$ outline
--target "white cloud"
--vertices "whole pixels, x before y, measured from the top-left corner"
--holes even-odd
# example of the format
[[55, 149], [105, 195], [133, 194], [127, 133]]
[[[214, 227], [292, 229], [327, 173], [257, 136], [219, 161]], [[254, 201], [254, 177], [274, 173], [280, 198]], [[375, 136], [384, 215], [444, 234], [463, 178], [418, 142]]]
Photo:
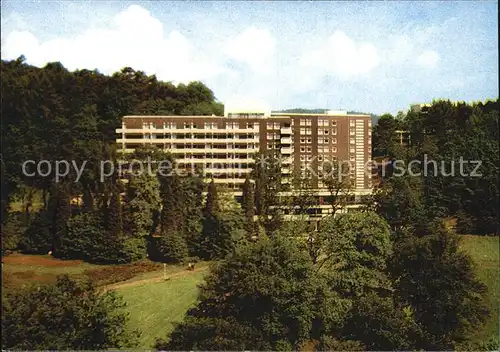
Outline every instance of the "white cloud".
[[[7, 26], [12, 26], [23, 30], [29, 28], [29, 25], [19, 13], [15, 11], [12, 11], [9, 15], [4, 18], [3, 13], [2, 14], [2, 27], [4, 26], [9, 27]], [[2, 29], [2, 36], [4, 34]]]
[[416, 62], [418, 65], [431, 68], [435, 67], [440, 58], [438, 53], [432, 50], [427, 50], [417, 57]]
[[200, 54], [187, 38], [177, 31], [172, 31], [165, 37], [162, 23], [151, 15], [146, 9], [136, 5], [132, 5], [115, 16], [110, 26], [106, 28], [89, 29], [81, 34], [71, 38], [56, 38], [40, 43], [34, 34], [28, 31], [13, 31], [7, 36], [3, 45], [2, 58], [9, 59], [18, 58], [22, 53], [26, 58], [28, 63], [41, 66], [51, 61], [59, 61], [70, 70], [87, 68], [92, 69], [96, 68], [105, 73], [115, 72], [128, 65], [137, 70], [142, 70], [149, 74], [156, 73], [159, 79], [181, 82], [207, 79], [227, 71], [209, 57]]
[[415, 46], [411, 38], [407, 35], [396, 35], [394, 36], [390, 36], [388, 42], [388, 48], [385, 53], [384, 61], [389, 63], [400, 64], [405, 62], [414, 55]]
[[366, 74], [380, 64], [380, 59], [377, 50], [374, 45], [367, 43], [357, 43], [346, 35], [343, 31], [336, 30], [323, 47], [304, 54], [299, 60], [300, 64], [306, 67], [323, 70], [325, 73], [334, 75], [342, 79], [346, 79], [350, 77]]
[[252, 26], [247, 29], [226, 43], [224, 52], [229, 58], [246, 63], [255, 71], [266, 70], [270, 68], [270, 61], [271, 61], [275, 50], [276, 42], [273, 36], [265, 29], [259, 29]]

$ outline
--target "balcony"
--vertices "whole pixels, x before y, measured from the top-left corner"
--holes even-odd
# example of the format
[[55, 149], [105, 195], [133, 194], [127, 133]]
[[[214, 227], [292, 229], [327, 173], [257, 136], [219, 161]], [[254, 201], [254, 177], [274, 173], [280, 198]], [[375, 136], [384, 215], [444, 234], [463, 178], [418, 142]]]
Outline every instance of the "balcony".
[[291, 127], [283, 127], [280, 129], [280, 133], [283, 135], [290, 135], [292, 134], [292, 130]]
[[287, 148], [285, 147], [286, 148], [281, 148], [281, 154], [284, 155], [289, 155], [293, 153], [293, 150], [291, 148]]
[[292, 139], [289, 137], [284, 137], [282, 138], [281, 139], [281, 144], [290, 144], [292, 143]]

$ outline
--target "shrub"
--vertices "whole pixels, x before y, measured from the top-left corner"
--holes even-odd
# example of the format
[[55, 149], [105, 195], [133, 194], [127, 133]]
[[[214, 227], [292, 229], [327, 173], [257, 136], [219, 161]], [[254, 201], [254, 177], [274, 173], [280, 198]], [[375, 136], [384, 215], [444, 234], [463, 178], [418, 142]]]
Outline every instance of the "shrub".
[[2, 348], [14, 350], [101, 350], [113, 348], [130, 348], [137, 346], [138, 331], [132, 332], [126, 329], [128, 317], [123, 310], [125, 304], [120, 297], [113, 292], [104, 293], [96, 289], [91, 282], [80, 283], [71, 279], [67, 276], [58, 277], [56, 284], [43, 286], [34, 289], [8, 294], [2, 304]]
[[33, 221], [25, 231], [19, 246], [24, 253], [39, 254], [45, 254], [52, 249], [52, 244], [53, 238], [51, 230], [52, 226], [52, 220], [49, 213], [45, 211], [37, 213]]

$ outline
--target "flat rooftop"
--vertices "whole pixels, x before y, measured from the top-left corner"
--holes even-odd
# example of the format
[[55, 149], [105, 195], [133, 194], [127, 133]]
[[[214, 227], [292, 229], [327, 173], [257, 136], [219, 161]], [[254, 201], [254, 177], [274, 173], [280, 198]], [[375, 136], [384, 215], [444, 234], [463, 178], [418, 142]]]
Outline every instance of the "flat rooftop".
[[[266, 115], [258, 117], [251, 117], [254, 118], [264, 118], [262, 119], [277, 117], [275, 118], [294, 116], [301, 116], [320, 117], [324, 116], [347, 117], [351, 116], [356, 117], [371, 117], [367, 114], [360, 114], [338, 113], [333, 113], [327, 112], [329, 113], [271, 113], [271, 115], [266, 116]], [[214, 118], [233, 119], [238, 117], [233, 117], [213, 115], [127, 115], [122, 118], [182, 118], [204, 118], [202, 119], [210, 118]], [[237, 114], [239, 113], [233, 112], [231, 114]], [[248, 114], [246, 113], [240, 113], [243, 114]]]

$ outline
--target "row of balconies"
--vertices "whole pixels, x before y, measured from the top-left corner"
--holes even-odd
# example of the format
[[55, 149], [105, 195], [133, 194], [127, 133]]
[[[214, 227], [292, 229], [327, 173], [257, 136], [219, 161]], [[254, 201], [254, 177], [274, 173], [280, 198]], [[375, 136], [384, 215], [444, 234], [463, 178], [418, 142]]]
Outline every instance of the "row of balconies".
[[[194, 154], [198, 153], [205, 154], [228, 154], [251, 153], [255, 153], [259, 151], [258, 146], [257, 148], [253, 147], [253, 148], [238, 149], [238, 148], [183, 148], [166, 148], [170, 152], [174, 154], [178, 154], [179, 153], [183, 154], [187, 153]], [[127, 147], [120, 149], [125, 153], [133, 153], [135, 150], [135, 148], [128, 148]]]
[[225, 139], [220, 139], [206, 138], [202, 139], [194, 138], [181, 138], [183, 139], [175, 138], [120, 138], [116, 139], [116, 143], [185, 143], [190, 144], [213, 143], [231, 143], [238, 144], [259, 143], [259, 138], [253, 137], [255, 138], [239, 139], [241, 138]]
[[[152, 128], [148, 127], [140, 128], [128, 128], [124, 127], [116, 129], [116, 133], [178, 133], [193, 133], [197, 134], [214, 133], [255, 133], [260, 131], [259, 127], [239, 128], [227, 128], [223, 129], [219, 128], [181, 128], [183, 129], [175, 128]], [[283, 127], [279, 130], [282, 135], [292, 134], [292, 127]]]
[[198, 128], [186, 128], [182, 129], [176, 128], [125, 128], [117, 128], [115, 132], [119, 134], [126, 133], [159, 133], [157, 134], [166, 133], [191, 133], [195, 134], [224, 133], [259, 133], [259, 127], [249, 128], [230, 128], [224, 129], [216, 128], [212, 129]]

